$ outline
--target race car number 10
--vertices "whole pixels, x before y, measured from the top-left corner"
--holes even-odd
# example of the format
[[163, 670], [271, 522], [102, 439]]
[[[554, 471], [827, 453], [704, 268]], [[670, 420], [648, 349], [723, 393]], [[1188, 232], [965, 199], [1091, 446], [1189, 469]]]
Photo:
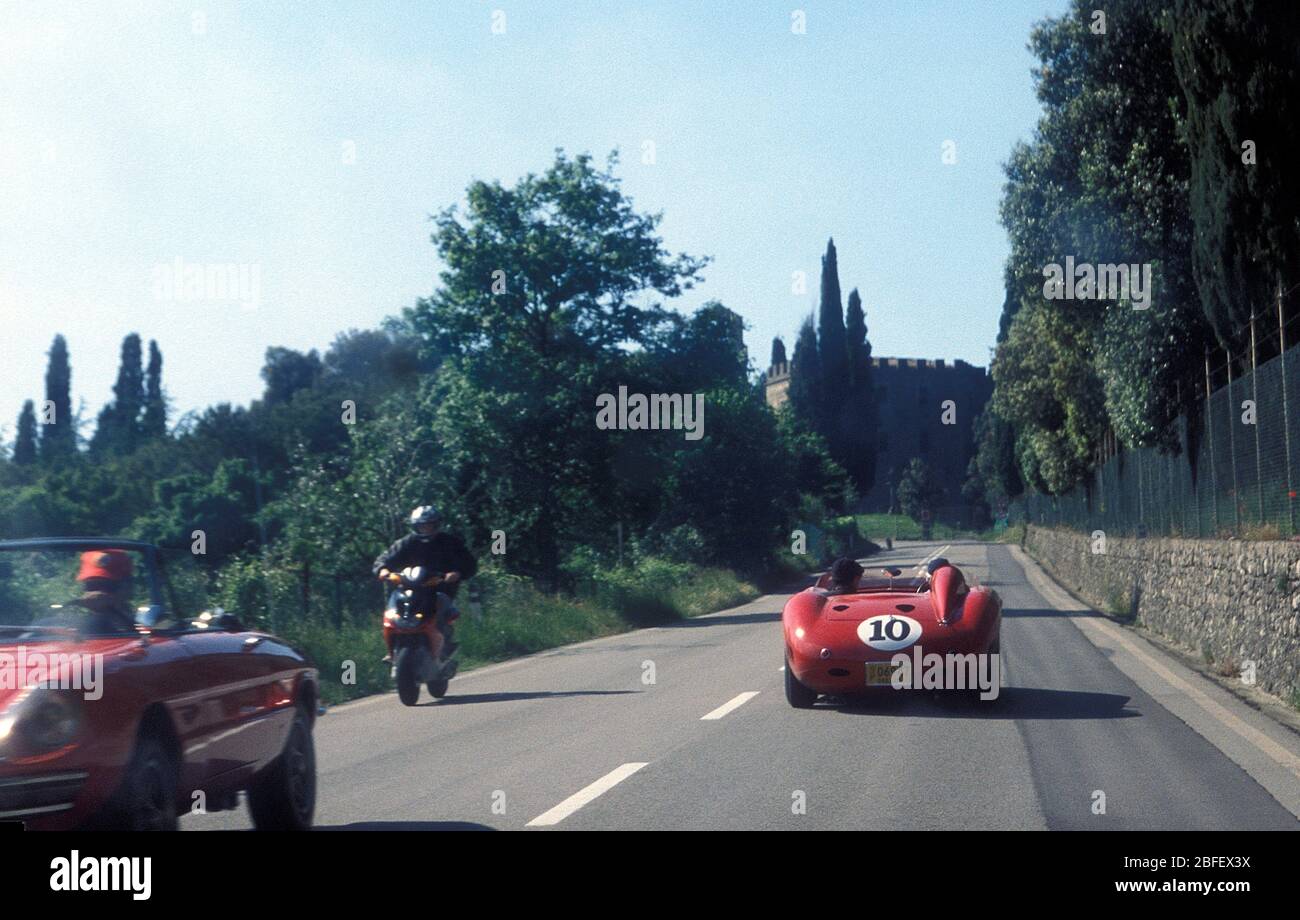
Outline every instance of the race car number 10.
[[909, 647], [920, 638], [922, 630], [920, 623], [906, 616], [890, 615], [882, 615], [869, 618], [860, 623], [857, 631], [860, 639], [869, 647], [884, 651], [893, 651]]

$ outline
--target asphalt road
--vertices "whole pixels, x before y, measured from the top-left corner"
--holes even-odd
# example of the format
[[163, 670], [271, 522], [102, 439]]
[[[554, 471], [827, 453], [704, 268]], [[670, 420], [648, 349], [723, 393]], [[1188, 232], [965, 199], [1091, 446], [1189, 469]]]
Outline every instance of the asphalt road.
[[[992, 709], [938, 701], [921, 692], [902, 692], [864, 706], [820, 705], [812, 711], [790, 709], [782, 694], [780, 612], [786, 596], [771, 595], [720, 614], [576, 645], [464, 674], [453, 681], [449, 698], [407, 709], [391, 693], [333, 708], [317, 722], [318, 827], [402, 829], [551, 827], [561, 829], [1297, 829], [1300, 812], [1300, 739], [1131, 633], [1080, 608], [1015, 548], [971, 542], [951, 545], [908, 543], [868, 562], [912, 567], [937, 550], [1004, 597], [1005, 688]], [[184, 817], [185, 829], [248, 828], [242, 811]]]

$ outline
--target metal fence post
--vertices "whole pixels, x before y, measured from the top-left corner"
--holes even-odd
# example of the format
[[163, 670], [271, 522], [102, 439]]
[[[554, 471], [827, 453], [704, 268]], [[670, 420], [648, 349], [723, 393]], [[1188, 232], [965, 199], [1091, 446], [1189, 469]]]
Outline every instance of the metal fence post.
[[[1259, 426], [1259, 419], [1260, 411], [1258, 399], [1258, 386], [1255, 320], [1255, 312], [1253, 306], [1250, 316], [1252, 399], [1254, 410], [1254, 433], [1257, 485], [1258, 520], [1261, 525], [1265, 523], [1264, 487], [1263, 481]], [[1285, 387], [1285, 377], [1282, 385]]]
[[1232, 501], [1234, 525], [1234, 533], [1239, 536], [1241, 530], [1237, 457], [1235, 449], [1235, 424], [1233, 420], [1235, 413], [1232, 388], [1232, 357], [1230, 351], [1225, 350], [1227, 357], [1226, 371], [1227, 369], [1228, 426], [1232, 479]]
[[1205, 395], [1207, 438], [1211, 472], [1211, 511], [1212, 536], [1219, 536], [1217, 468], [1215, 459], [1211, 405], [1212, 397], [1210, 364], [1209, 357], [1210, 353], [1207, 346], [1205, 354], [1205, 376], [1206, 382]]
[[1288, 510], [1289, 531], [1292, 536], [1296, 533], [1295, 510], [1295, 501], [1292, 482], [1290, 426], [1290, 418], [1287, 393], [1288, 379], [1286, 367], [1286, 355], [1285, 326], [1283, 314], [1282, 286], [1279, 278], [1277, 285], [1277, 309], [1279, 328], [1279, 339], [1284, 437], [1285, 453], [1286, 495]]

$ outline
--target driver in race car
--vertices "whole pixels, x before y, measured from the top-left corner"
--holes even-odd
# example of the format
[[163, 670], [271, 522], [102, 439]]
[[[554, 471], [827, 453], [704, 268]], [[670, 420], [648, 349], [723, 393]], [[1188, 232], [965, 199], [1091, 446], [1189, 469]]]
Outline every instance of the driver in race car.
[[76, 578], [84, 593], [72, 601], [72, 605], [83, 607], [89, 611], [89, 618], [84, 628], [87, 633], [95, 635], [112, 635], [133, 631], [135, 626], [135, 614], [131, 604], [134, 582], [134, 569], [132, 557], [125, 551], [120, 549], [90, 550], [81, 554], [80, 565]]
[[854, 593], [858, 589], [859, 581], [865, 570], [856, 560], [848, 557], [841, 557], [834, 562], [830, 570], [830, 584], [828, 588], [828, 594], [841, 594]]
[[[394, 543], [374, 561], [373, 572], [381, 581], [397, 584], [401, 581], [400, 572], [405, 568], [423, 566], [444, 578], [437, 586], [437, 625], [446, 640], [445, 655], [449, 657], [458, 646], [454, 639], [454, 622], [460, 614], [452, 602], [458, 590], [460, 582], [473, 576], [477, 570], [477, 561], [460, 538], [441, 529], [442, 521], [440, 512], [433, 506], [423, 505], [412, 510], [409, 520], [412, 532]], [[384, 660], [391, 661], [391, 653]]]

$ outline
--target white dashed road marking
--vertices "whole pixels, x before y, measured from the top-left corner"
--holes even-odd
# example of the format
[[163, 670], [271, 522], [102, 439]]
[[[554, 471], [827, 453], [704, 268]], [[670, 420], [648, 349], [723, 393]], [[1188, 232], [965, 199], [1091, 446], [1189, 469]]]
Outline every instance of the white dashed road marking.
[[529, 822], [526, 826], [551, 826], [559, 823], [647, 765], [643, 762], [625, 763]]
[[701, 717], [701, 720], [716, 720], [722, 718], [748, 701], [758, 695], [759, 691], [748, 691], [739, 694], [728, 702]]

